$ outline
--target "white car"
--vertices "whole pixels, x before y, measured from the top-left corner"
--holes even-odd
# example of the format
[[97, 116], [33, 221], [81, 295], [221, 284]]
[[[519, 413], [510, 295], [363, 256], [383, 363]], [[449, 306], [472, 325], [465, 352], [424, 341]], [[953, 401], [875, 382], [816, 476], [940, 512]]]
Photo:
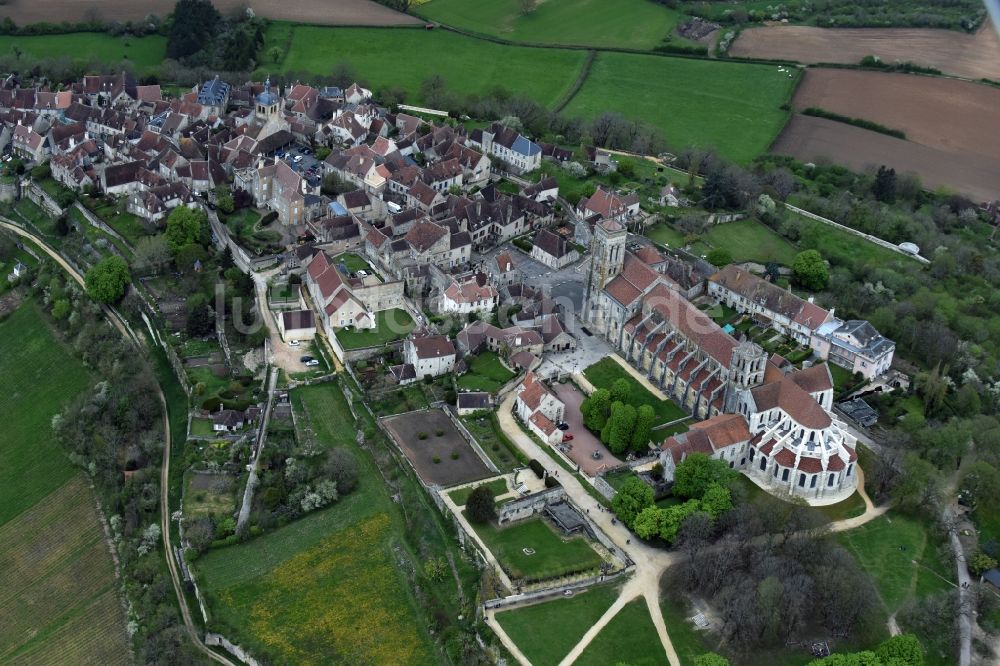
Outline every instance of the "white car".
[[292, 347], [296, 347], [300, 346], [300, 341], [295, 339], [291, 340], [290, 340], [288, 344]]
[[358, 276], [364, 278], [362, 277], [366, 277], [368, 275], [367, 271], [363, 270], [358, 270], [357, 273]]
[[315, 359], [313, 359], [306, 362], [305, 361], [305, 365], [310, 367], [317, 366], [320, 364], [319, 360]]
[[298, 163], [302, 161], [303, 160], [303, 156], [301, 155], [297, 155], [293, 158], [294, 162]]

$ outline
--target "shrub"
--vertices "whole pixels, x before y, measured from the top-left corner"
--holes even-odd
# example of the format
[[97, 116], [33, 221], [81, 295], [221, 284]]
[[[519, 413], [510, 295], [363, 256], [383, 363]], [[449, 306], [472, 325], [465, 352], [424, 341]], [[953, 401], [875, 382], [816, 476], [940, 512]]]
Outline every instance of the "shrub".
[[426, 432], [418, 432], [417, 436], [419, 440], [426, 440], [428, 436]]
[[528, 463], [529, 468], [535, 473], [537, 477], [541, 479], [545, 476], [544, 468], [540, 462], [535, 459], [531, 459]]
[[440, 464], [441, 460], [442, 459], [438, 456], [434, 456], [432, 459], [433, 463], [436, 464]]
[[435, 433], [437, 437], [440, 437], [444, 435], [444, 429], [440, 428], [438, 428]]
[[450, 455], [451, 459], [453, 460], [457, 460], [461, 457], [459, 451], [455, 450]]
[[545, 478], [545, 487], [550, 488], [557, 487], [561, 485], [559, 481], [553, 476], [549, 476]]
[[495, 500], [494, 496], [489, 487], [484, 484], [475, 488], [470, 494], [466, 502], [466, 515], [471, 522], [482, 524], [488, 522], [496, 517]]

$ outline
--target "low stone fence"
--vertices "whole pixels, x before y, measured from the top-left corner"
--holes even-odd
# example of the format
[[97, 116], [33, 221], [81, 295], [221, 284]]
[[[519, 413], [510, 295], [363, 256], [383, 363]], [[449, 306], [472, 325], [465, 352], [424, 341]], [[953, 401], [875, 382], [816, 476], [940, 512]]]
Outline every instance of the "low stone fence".
[[249, 666], [260, 666], [260, 664], [243, 648], [233, 643], [223, 635], [210, 632], [206, 632], [204, 641], [207, 646], [212, 647], [221, 647], [237, 658], [243, 663]]
[[114, 229], [93, 213], [78, 201], [73, 204], [74, 206], [92, 226], [111, 236], [123, 244], [127, 248], [134, 253], [134, 249], [129, 242]]
[[523, 605], [528, 605], [560, 597], [566, 596], [566, 592], [581, 590], [594, 585], [614, 580], [628, 573], [634, 565], [629, 566], [616, 572], [594, 576], [550, 588], [529, 592], [514, 594], [507, 597], [490, 599], [483, 603], [483, 609], [488, 610], [498, 610]]
[[817, 221], [845, 232], [864, 239], [872, 243], [894, 252], [911, 258], [923, 264], [928, 265], [931, 263], [929, 259], [903, 251], [899, 246], [879, 238], [854, 229], [787, 203], [784, 203], [785, 207], [789, 210], [815, 221]]
[[481, 447], [476, 439], [467, 429], [464, 424], [453, 411], [456, 408], [452, 405], [442, 405], [443, 410], [456, 428], [462, 435], [470, 445], [482, 461], [493, 473], [498, 475], [502, 473], [499, 469]]
[[33, 181], [29, 181], [29, 188], [22, 190], [22, 194], [41, 207], [47, 212], [57, 217], [63, 214], [64, 210], [52, 197]]

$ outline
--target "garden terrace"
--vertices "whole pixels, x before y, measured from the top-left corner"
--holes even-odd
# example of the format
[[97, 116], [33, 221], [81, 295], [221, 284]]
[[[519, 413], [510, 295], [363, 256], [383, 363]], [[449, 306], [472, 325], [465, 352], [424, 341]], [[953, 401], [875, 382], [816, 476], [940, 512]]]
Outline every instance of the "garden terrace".
[[409, 313], [401, 309], [391, 309], [376, 313], [376, 328], [363, 330], [350, 328], [337, 329], [336, 334], [337, 339], [345, 350], [353, 350], [382, 345], [404, 339], [414, 329], [414, 322]]
[[515, 377], [515, 373], [504, 366], [497, 355], [492, 352], [485, 351], [475, 356], [467, 357], [468, 371], [456, 379], [459, 390], [476, 391], [483, 391], [495, 393]]
[[586, 537], [580, 535], [568, 537], [562, 535], [542, 517], [536, 517], [499, 527], [494, 523], [472, 525], [476, 532], [511, 578], [531, 582], [545, 580], [585, 572], [596, 574], [604, 560], [593, 548]]
[[476, 452], [443, 411], [434, 409], [387, 417], [382, 420], [383, 425], [414, 467], [424, 484], [448, 487], [482, 479], [492, 475], [489, 469], [478, 456]]

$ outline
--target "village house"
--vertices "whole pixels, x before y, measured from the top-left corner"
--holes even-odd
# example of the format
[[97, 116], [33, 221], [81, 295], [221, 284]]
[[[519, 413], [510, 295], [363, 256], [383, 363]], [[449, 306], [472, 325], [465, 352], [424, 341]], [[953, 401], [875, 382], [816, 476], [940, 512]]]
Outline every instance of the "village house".
[[545, 384], [533, 372], [528, 372], [522, 382], [517, 388], [517, 397], [515, 403], [515, 411], [518, 417], [527, 425], [530, 430], [544, 441], [550, 444], [555, 444], [561, 442], [562, 434], [557, 425], [564, 420], [565, 406]]
[[454, 345], [445, 335], [429, 335], [407, 338], [403, 344], [403, 358], [405, 363], [413, 367], [416, 380], [421, 380], [427, 377], [435, 377], [451, 373], [454, 369], [456, 360], [456, 350]]
[[532, 258], [550, 268], [558, 270], [578, 260], [580, 254], [567, 239], [547, 229], [540, 229], [535, 236], [531, 252]]
[[283, 341], [298, 340], [312, 340], [316, 333], [315, 318], [312, 310], [294, 310], [281, 312], [278, 318], [278, 324]]
[[596, 215], [599, 220], [610, 220], [624, 224], [637, 215], [640, 210], [638, 194], [634, 192], [623, 197], [600, 185], [592, 196], [581, 198], [577, 205], [577, 214], [586, 219]]
[[438, 304], [438, 310], [442, 313], [455, 313], [466, 314], [474, 312], [489, 312], [496, 308], [499, 295], [497, 289], [486, 280], [486, 276], [480, 272], [459, 278], [450, 278], [450, 284], [442, 291]]
[[494, 123], [487, 129], [476, 129], [469, 135], [468, 144], [500, 159], [515, 173], [526, 173], [538, 168], [541, 164], [542, 152], [540, 146], [516, 131], [498, 123]]

